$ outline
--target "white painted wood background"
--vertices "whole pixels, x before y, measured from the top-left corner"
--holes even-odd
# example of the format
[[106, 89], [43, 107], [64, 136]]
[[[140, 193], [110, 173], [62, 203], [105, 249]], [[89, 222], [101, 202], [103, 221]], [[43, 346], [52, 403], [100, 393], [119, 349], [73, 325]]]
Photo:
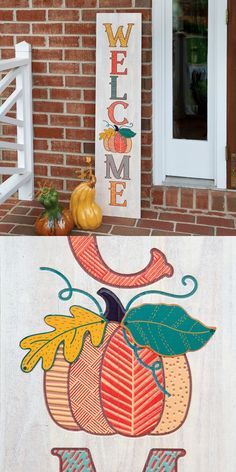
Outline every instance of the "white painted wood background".
[[[188, 292], [187, 288], [181, 287], [181, 277], [189, 273], [199, 279], [199, 290], [192, 298], [181, 301], [181, 305], [192, 315], [208, 325], [218, 327], [216, 334], [202, 350], [188, 355], [191, 367], [193, 383], [193, 392], [190, 410], [187, 420], [181, 429], [171, 435], [136, 439], [128, 439], [120, 436], [110, 437], [96, 437], [80, 432], [67, 432], [55, 425], [48, 414], [43, 397], [43, 374], [39, 365], [30, 375], [20, 371], [20, 363], [24, 353], [18, 346], [22, 338], [45, 328], [43, 317], [50, 313], [66, 313], [72, 303], [83, 303], [93, 308], [82, 296], [75, 295], [70, 302], [57, 301], [57, 293], [64, 285], [56, 276], [37, 270], [41, 266], [49, 266], [62, 271], [74, 285], [95, 294], [102, 285], [87, 276], [74, 259], [70, 251], [66, 238], [23, 238], [1, 237], [0, 242], [1, 270], [1, 422], [0, 438], [1, 442], [0, 472], [59, 472], [59, 459], [49, 454], [52, 447], [89, 447], [98, 472], [142, 472], [150, 448], [184, 448], [187, 452], [187, 457], [180, 459], [178, 472], [236, 472], [235, 446], [236, 442], [236, 304], [235, 296], [236, 278], [236, 238], [148, 238], [131, 238], [111, 237], [99, 238], [98, 244], [105, 260], [113, 269], [123, 272], [137, 271], [149, 262], [149, 250], [155, 246], [162, 250], [176, 270], [172, 279], [165, 279], [153, 286], [158, 289], [179, 293]], [[114, 289], [124, 303], [141, 290]], [[155, 295], [142, 301], [174, 303], [169, 299]]]
[[[140, 218], [141, 208], [141, 44], [142, 32], [141, 13], [121, 14], [107, 13], [97, 15], [97, 19], [96, 74], [96, 163], [95, 161], [97, 182], [96, 190], [97, 194], [97, 200], [103, 211], [104, 215], [125, 217]], [[118, 202], [122, 202], [127, 199], [127, 207], [113, 206], [109, 206], [110, 190], [109, 192], [110, 180], [117, 181], [114, 178], [110, 179], [105, 178], [106, 173], [105, 154], [113, 154], [104, 149], [103, 140], [99, 140], [99, 134], [105, 129], [106, 124], [103, 120], [109, 121], [107, 109], [113, 102], [110, 98], [111, 96], [111, 50], [127, 51], [127, 57], [124, 62], [123, 66], [119, 65], [117, 69], [122, 70], [128, 67], [128, 76], [119, 76], [118, 81], [118, 95], [122, 97], [127, 92], [129, 107], [125, 110], [117, 106], [116, 115], [119, 120], [123, 120], [124, 116], [133, 124], [132, 130], [137, 134], [132, 140], [133, 145], [131, 152], [126, 154], [131, 156], [130, 161], [130, 181], [126, 181], [127, 186], [122, 197], [118, 197]], [[124, 25], [124, 34], [126, 34], [128, 23], [134, 23], [127, 48], [121, 48], [119, 41], [117, 48], [110, 48], [107, 34], [104, 27], [104, 23], [111, 23], [114, 35], [120, 25]], [[114, 159], [118, 169], [124, 154], [113, 153]], [[119, 60], [123, 58], [119, 55]]]

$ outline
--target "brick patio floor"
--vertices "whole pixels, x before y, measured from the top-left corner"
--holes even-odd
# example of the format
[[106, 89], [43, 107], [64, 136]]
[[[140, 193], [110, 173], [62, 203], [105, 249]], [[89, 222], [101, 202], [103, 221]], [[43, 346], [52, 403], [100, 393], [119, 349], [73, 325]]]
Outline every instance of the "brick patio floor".
[[[225, 218], [225, 215], [220, 213], [207, 213], [192, 211], [191, 215], [185, 211], [184, 213], [180, 211], [179, 213], [173, 212], [169, 209], [165, 211], [161, 208], [159, 214], [157, 211], [155, 219], [142, 219], [138, 220], [134, 219], [107, 217], [103, 217], [103, 223], [99, 229], [92, 234], [97, 235], [113, 235], [136, 236], [176, 236], [205, 235], [212, 236], [216, 235], [223, 236], [232, 235], [236, 236], [236, 213], [232, 214]], [[0, 235], [35, 235], [34, 228], [34, 223], [36, 218], [42, 211], [42, 206], [36, 201], [30, 202], [26, 201], [22, 201], [12, 198], [0, 206]], [[91, 234], [91, 233], [80, 230], [74, 229], [72, 234], [77, 235]]]

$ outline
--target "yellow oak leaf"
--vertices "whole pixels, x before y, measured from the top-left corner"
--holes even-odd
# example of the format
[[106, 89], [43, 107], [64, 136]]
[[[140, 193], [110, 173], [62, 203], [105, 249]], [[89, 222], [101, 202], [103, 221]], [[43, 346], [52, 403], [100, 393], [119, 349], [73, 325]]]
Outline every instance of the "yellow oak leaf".
[[101, 134], [100, 132], [99, 138], [100, 140], [108, 138], [108, 139], [116, 134], [116, 131], [112, 128], [107, 128], [109, 129], [105, 129]]
[[42, 368], [47, 371], [53, 366], [55, 357], [60, 344], [63, 343], [64, 351], [64, 356], [67, 362], [72, 363], [77, 359], [83, 347], [85, 335], [89, 334], [92, 343], [95, 347], [99, 347], [103, 341], [107, 320], [91, 311], [79, 306], [73, 306], [69, 309], [72, 316], [56, 315], [49, 315], [44, 318], [46, 324], [54, 328], [54, 330], [49, 332], [32, 335], [25, 338], [20, 342], [21, 349], [30, 349], [22, 361], [21, 367], [24, 372], [30, 372], [42, 357]]

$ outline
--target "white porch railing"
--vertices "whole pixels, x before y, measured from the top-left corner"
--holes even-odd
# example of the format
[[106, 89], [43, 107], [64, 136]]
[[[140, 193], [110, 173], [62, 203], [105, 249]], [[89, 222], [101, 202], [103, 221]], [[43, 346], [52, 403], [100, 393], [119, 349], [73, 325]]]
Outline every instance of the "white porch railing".
[[[26, 200], [33, 200], [34, 185], [33, 162], [33, 134], [32, 111], [32, 82], [31, 59], [31, 45], [25, 42], [21, 42], [16, 45], [15, 50], [15, 58], [0, 61], [0, 72], [7, 72], [0, 82], [0, 98], [5, 89], [16, 79], [16, 88], [0, 107], [0, 122], [16, 126], [17, 131], [16, 136], [16, 142], [10, 142], [4, 141], [4, 137], [0, 136], [0, 150], [15, 150], [17, 153], [17, 167], [0, 167], [0, 175], [11, 175], [4, 183], [0, 184], [0, 203], [2, 203], [18, 190], [19, 199]], [[9, 117], [7, 114], [16, 103], [16, 118]]]

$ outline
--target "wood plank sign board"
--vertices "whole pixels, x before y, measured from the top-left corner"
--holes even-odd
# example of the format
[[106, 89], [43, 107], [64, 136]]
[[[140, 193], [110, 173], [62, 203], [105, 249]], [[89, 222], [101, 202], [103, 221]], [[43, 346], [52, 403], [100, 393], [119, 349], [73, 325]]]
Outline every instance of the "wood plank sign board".
[[140, 218], [141, 196], [141, 92], [141, 14], [97, 14], [96, 76], [96, 159], [95, 163], [97, 182], [97, 200], [103, 211], [104, 215], [126, 217]]
[[236, 380], [236, 333], [235, 300], [236, 272], [235, 264], [236, 252], [235, 238], [138, 238], [110, 238], [87, 237], [62, 238], [0, 238], [1, 280], [0, 288], [1, 306], [0, 357], [1, 376], [0, 471], [5, 472], [221, 472], [235, 472], [236, 416], [235, 402]]

